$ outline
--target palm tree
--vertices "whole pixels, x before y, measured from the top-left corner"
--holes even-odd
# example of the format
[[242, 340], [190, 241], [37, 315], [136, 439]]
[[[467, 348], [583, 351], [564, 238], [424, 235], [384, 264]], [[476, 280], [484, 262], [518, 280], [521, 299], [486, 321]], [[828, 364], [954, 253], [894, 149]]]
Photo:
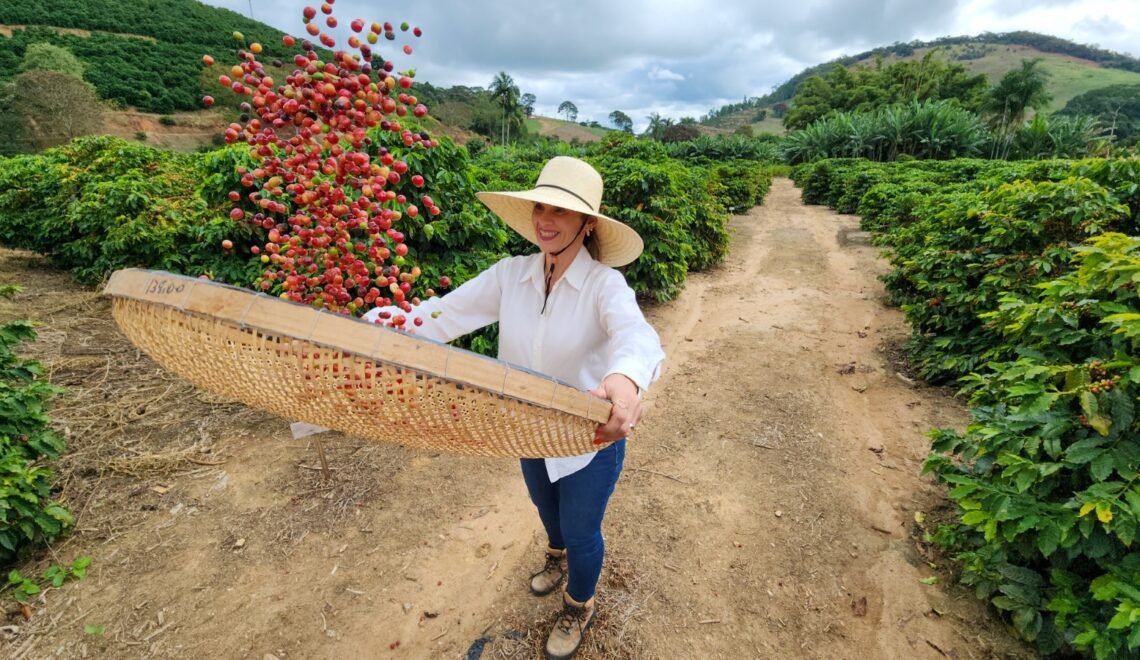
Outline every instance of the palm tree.
[[650, 137], [655, 140], [661, 141], [665, 129], [672, 124], [672, 119], [661, 117], [659, 113], [654, 112], [647, 116], [648, 124], [646, 129], [643, 134]]
[[1038, 66], [1042, 60], [1039, 58], [1031, 60], [1022, 60], [1021, 69], [1009, 71], [990, 92], [983, 109], [991, 115], [991, 122], [998, 135], [996, 144], [1001, 153], [990, 154], [994, 157], [1003, 158], [1007, 156], [1014, 133], [1024, 124], [1029, 111], [1044, 108], [1052, 99], [1046, 89], [1048, 73]]
[[520, 92], [512, 77], [502, 70], [494, 79], [489, 87], [492, 98], [503, 108], [502, 137], [502, 144], [506, 144], [509, 139], [509, 127], [512, 119], [518, 120]]

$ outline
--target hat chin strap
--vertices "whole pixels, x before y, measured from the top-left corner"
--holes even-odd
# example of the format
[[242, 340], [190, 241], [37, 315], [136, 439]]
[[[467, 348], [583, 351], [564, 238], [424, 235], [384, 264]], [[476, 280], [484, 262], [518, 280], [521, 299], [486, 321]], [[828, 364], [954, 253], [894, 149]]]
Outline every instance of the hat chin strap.
[[581, 225], [578, 231], [569, 243], [557, 251], [550, 254], [551, 262], [548, 267], [545, 277], [545, 285], [544, 300], [540, 315], [544, 314], [552, 286], [552, 279], [557, 257], [574, 244], [585, 228], [587, 221], [583, 220]]

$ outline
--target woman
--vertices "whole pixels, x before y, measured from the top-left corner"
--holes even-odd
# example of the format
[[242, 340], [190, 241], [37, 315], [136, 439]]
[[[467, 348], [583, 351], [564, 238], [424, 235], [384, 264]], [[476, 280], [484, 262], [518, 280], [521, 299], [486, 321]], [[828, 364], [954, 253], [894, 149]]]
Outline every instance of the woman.
[[[575, 654], [594, 615], [594, 597], [604, 555], [601, 521], [624, 462], [625, 437], [641, 417], [641, 395], [658, 376], [664, 356], [657, 333], [645, 320], [624, 277], [614, 269], [638, 258], [643, 243], [633, 228], [599, 213], [603, 189], [602, 177], [588, 163], [571, 157], [555, 157], [545, 164], [534, 188], [524, 192], [478, 192], [478, 198], [515, 230], [541, 249], [538, 253], [504, 259], [442, 298], [430, 298], [412, 311], [407, 322], [424, 319], [416, 334], [444, 342], [499, 321], [499, 359], [555, 377], [612, 401], [612, 417], [595, 431], [595, 444], [604, 445], [599, 451], [567, 458], [521, 459], [523, 477], [549, 539], [544, 569], [531, 576], [530, 590], [537, 595], [550, 594], [566, 580], [562, 609], [546, 643], [547, 658], [569, 658]], [[375, 308], [364, 317], [375, 322], [382, 310]]]

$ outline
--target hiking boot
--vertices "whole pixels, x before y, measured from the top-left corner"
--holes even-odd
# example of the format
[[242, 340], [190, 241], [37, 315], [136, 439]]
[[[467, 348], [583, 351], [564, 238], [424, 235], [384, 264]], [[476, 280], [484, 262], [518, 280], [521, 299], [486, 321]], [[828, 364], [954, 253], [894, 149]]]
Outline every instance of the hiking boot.
[[567, 572], [567, 562], [565, 549], [558, 549], [548, 548], [545, 554], [546, 558], [544, 568], [531, 576], [530, 585], [531, 592], [538, 596], [543, 596], [553, 592], [562, 582]]
[[577, 602], [564, 592], [563, 597], [563, 608], [556, 621], [549, 635], [545, 649], [545, 656], [547, 660], [566, 660], [574, 656], [578, 650], [586, 631], [592, 622], [595, 611], [595, 599], [591, 598], [584, 603]]

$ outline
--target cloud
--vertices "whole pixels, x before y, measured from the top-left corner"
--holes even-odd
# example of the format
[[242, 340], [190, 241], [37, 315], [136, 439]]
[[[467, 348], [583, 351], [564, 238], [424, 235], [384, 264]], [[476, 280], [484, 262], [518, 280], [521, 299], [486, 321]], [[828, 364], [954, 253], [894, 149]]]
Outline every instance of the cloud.
[[682, 75], [674, 72], [666, 68], [657, 67], [655, 66], [649, 71], [648, 76], [650, 80], [661, 81], [681, 81], [686, 78]]
[[[461, 85], [486, 87], [500, 70], [510, 73], [522, 91], [537, 95], [536, 112], [553, 116], [562, 100], [572, 100], [580, 109], [579, 119], [608, 124], [608, 113], [620, 108], [642, 128], [645, 116], [653, 112], [669, 117], [699, 116], [722, 105], [762, 95], [809, 66], [898, 41], [1017, 30], [1034, 30], [1123, 52], [1140, 53], [1134, 36], [1140, 32], [1140, 0], [711, 0], [580, 0], [575, 3], [551, 0], [502, 0], [496, 3], [473, 3], [468, 0], [434, 0], [380, 11], [368, 0], [338, 0], [335, 6], [342, 28], [336, 36], [344, 40], [349, 19], [408, 21], [424, 29], [411, 58], [393, 55], [398, 65], [417, 68], [419, 78], [440, 86]], [[299, 35], [303, 0], [205, 0], [247, 16], [251, 2], [254, 18]]]

